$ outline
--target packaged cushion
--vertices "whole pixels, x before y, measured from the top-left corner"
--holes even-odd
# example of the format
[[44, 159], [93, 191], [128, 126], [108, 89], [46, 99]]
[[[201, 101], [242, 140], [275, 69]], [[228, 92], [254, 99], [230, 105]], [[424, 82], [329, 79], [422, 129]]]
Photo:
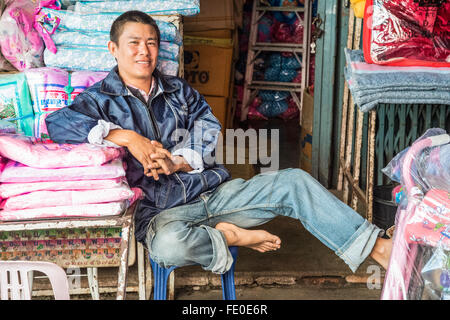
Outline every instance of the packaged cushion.
[[80, 190], [74, 191], [70, 190], [50, 191], [38, 191], [11, 197], [5, 200], [0, 203], [0, 209], [9, 210], [15, 210], [30, 209], [42, 207], [69, 206], [76, 206], [86, 204], [101, 203], [116, 202], [130, 199], [134, 196], [134, 192], [126, 185], [115, 188], [105, 189]]
[[106, 76], [107, 72], [80, 71], [71, 73], [63, 69], [47, 67], [26, 70], [25, 73], [30, 91], [35, 114], [46, 112], [55, 111], [70, 104], [74, 100], [76, 96], [90, 86], [99, 81], [103, 80]]
[[[72, 70], [108, 71], [115, 67], [117, 63], [114, 57], [107, 50], [86, 48], [60, 47], [55, 55], [46, 49], [44, 52], [44, 61], [47, 66]], [[162, 58], [158, 58], [158, 62], [157, 66], [158, 70], [165, 74], [174, 76], [178, 75], [178, 69], [179, 65], [178, 62]]]
[[[116, 188], [126, 184], [125, 179], [123, 178], [113, 178], [115, 179], [93, 180], [62, 181], [35, 182], [29, 183], [4, 183], [0, 184], [0, 197], [4, 198], [8, 198], [31, 192], [42, 191], [74, 190], [81, 190], [104, 189]], [[6, 165], [6, 161], [2, 163]]]
[[[104, 32], [109, 34], [112, 24], [117, 17], [119, 17], [120, 13], [78, 13], [73, 11], [57, 10], [46, 8], [42, 8], [41, 11], [47, 15], [53, 17], [52, 21], [58, 21], [58, 24], [56, 33], [63, 30], [70, 31], [93, 32]], [[172, 23], [160, 20], [156, 17], [154, 17], [160, 31], [162, 41], [174, 42], [178, 44], [182, 44], [182, 39], [180, 34], [175, 25]], [[50, 29], [54, 29], [55, 26], [44, 26], [46, 30]]]
[[30, 68], [43, 66], [43, 61], [42, 56], [44, 48], [44, 44], [37, 31], [33, 28], [34, 20], [34, 14], [35, 6], [34, 2], [27, 0], [15, 0], [8, 4], [0, 19], [0, 46], [3, 56], [16, 68], [21, 71]]
[[[109, 33], [103, 32], [90, 32], [68, 31], [57, 31], [52, 37], [55, 44], [58, 48], [63, 46], [65, 47], [86, 48], [107, 50], [107, 44], [110, 39]], [[178, 44], [164, 40], [162, 40], [160, 44], [159, 51], [159, 57], [173, 60], [178, 61], [180, 47]]]
[[138, 10], [143, 11], [149, 14], [158, 15], [169, 15], [178, 14], [186, 16], [197, 15], [200, 11], [199, 0], [129, 0], [125, 1], [80, 1], [76, 3], [74, 11], [79, 12], [113, 12], [122, 13], [131, 10]]
[[3, 183], [7, 182], [22, 183], [49, 181], [64, 181], [85, 180], [108, 179], [112, 179], [125, 176], [125, 171], [124, 166], [121, 160], [115, 160], [101, 166], [78, 167], [62, 168], [57, 169], [49, 168], [44, 169], [40, 168], [35, 168], [29, 167], [14, 161], [10, 160], [5, 166], [0, 176], [0, 182]]
[[36, 143], [33, 138], [19, 135], [9, 134], [0, 134], [0, 154], [5, 157], [31, 167], [40, 168], [61, 168], [74, 167], [99, 166], [109, 161], [121, 158], [124, 153], [124, 148], [119, 148], [98, 146], [86, 143], [78, 144]]
[[73, 206], [43, 207], [31, 209], [17, 210], [0, 210], [0, 221], [9, 221], [22, 220], [37, 219], [52, 218], [75, 217], [97, 217], [118, 215], [124, 212], [128, 206], [128, 202], [125, 201], [121, 202], [115, 202], [96, 204], [88, 204]]
[[450, 67], [450, 61], [450, 15], [450, 1], [389, 0], [367, 0], [364, 19], [364, 35], [363, 46], [365, 59], [369, 63], [403, 66], [419, 66]]
[[23, 73], [14, 73], [12, 74], [0, 74], [0, 119], [5, 119], [15, 125], [18, 130], [28, 136], [33, 136], [33, 116], [34, 114], [29, 90], [25, 76]]

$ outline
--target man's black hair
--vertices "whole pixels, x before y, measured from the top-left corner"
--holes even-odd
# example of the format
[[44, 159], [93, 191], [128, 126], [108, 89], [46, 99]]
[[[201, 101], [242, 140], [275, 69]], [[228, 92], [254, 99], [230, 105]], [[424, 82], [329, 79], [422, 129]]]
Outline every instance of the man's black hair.
[[160, 45], [160, 31], [158, 26], [155, 20], [150, 16], [142, 11], [132, 10], [133, 11], [128, 11], [120, 15], [113, 23], [110, 30], [110, 40], [118, 45], [119, 38], [123, 31], [124, 25], [128, 22], [134, 22], [146, 24], [151, 26], [156, 30], [157, 36], [158, 48]]

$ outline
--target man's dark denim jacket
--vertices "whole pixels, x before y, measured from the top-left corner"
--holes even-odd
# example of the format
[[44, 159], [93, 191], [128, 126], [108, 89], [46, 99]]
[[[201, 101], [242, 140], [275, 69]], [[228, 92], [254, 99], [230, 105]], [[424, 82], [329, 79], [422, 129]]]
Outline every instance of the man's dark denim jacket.
[[131, 187], [141, 187], [145, 194], [145, 199], [141, 201], [135, 217], [135, 233], [137, 240], [145, 243], [147, 226], [151, 218], [163, 210], [188, 203], [198, 198], [201, 193], [212, 190], [230, 178], [229, 172], [221, 165], [216, 164], [214, 160], [216, 143], [221, 126], [203, 97], [183, 80], [177, 77], [163, 75], [156, 71], [154, 73], [159, 89], [149, 102], [150, 108], [130, 92], [119, 77], [116, 66], [105, 79], [88, 88], [77, 96], [71, 105], [54, 112], [46, 118], [46, 124], [51, 139], [57, 143], [88, 143], [88, 133], [101, 119], [118, 125], [125, 129], [132, 130], [147, 138], [161, 142], [166, 150], [173, 152], [180, 148], [191, 148], [203, 156], [205, 170], [200, 173], [190, 173], [179, 172], [168, 176], [160, 175], [159, 182], [143, 174], [143, 166], [128, 152], [125, 158], [127, 166], [127, 179]]

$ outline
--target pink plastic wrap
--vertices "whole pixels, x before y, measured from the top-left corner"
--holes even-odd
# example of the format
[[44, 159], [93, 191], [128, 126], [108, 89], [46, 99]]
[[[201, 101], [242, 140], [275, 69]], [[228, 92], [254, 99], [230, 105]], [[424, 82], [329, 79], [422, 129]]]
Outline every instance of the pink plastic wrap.
[[116, 188], [124, 184], [124, 178], [114, 178], [116, 179], [100, 180], [89, 180], [67, 181], [52, 181], [44, 182], [22, 183], [4, 183], [0, 184], [0, 197], [4, 198], [8, 198], [31, 192], [42, 191], [74, 190], [81, 190], [104, 189]]
[[0, 221], [10, 221], [40, 219], [42, 219], [76, 217], [98, 217], [119, 215], [127, 209], [129, 202], [125, 201], [121, 202], [115, 202], [96, 204], [88, 204], [73, 206], [44, 207], [32, 209], [16, 210], [0, 210]]
[[43, 58], [44, 43], [38, 33], [33, 27], [34, 21], [34, 11], [36, 7], [35, 1], [27, 0], [14, 0], [8, 4], [0, 19], [0, 46], [3, 56], [16, 68], [21, 71], [30, 68], [41, 67], [44, 65]]
[[[450, 300], [450, 187], [448, 187], [448, 174], [450, 170], [450, 136], [442, 130], [430, 129], [405, 152], [400, 161], [394, 159], [396, 169], [400, 166], [401, 174], [401, 182], [404, 194], [401, 199], [396, 218], [392, 252], [382, 291], [382, 299], [397, 300]], [[436, 156], [435, 150], [439, 150], [439, 157]], [[439, 185], [432, 182], [442, 180]], [[392, 175], [394, 166], [390, 164]], [[434, 130], [437, 134], [429, 134]]]
[[60, 206], [75, 206], [84, 204], [99, 203], [116, 202], [131, 199], [134, 195], [133, 191], [126, 185], [123, 185], [116, 188], [91, 190], [80, 190], [74, 191], [70, 190], [52, 191], [38, 191], [25, 194], [9, 198], [0, 203], [0, 209], [11, 210], [33, 209], [34, 208]]
[[90, 144], [67, 144], [45, 143], [36, 142], [35, 139], [21, 135], [7, 134], [0, 134], [0, 155], [7, 158], [21, 163], [29, 167], [42, 168], [61, 168], [91, 166], [98, 166], [111, 160], [121, 158], [124, 154], [124, 148], [119, 148], [98, 146]]
[[364, 19], [364, 57], [368, 63], [410, 66], [423, 66], [446, 67], [450, 66], [450, 10], [450, 1], [434, 0], [367, 0]]
[[26, 166], [14, 161], [9, 161], [6, 165], [0, 176], [0, 182], [2, 183], [7, 182], [22, 183], [51, 181], [72, 181], [81, 180], [112, 179], [125, 176], [124, 164], [118, 159], [100, 166], [78, 167], [61, 168], [57, 169], [49, 168], [45, 169], [39, 168], [34, 168]]

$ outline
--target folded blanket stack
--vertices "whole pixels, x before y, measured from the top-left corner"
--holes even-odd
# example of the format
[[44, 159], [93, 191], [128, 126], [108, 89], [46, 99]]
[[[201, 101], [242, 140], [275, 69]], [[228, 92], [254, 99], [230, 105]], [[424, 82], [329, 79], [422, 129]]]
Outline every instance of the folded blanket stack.
[[165, 21], [160, 15], [170, 15], [174, 14], [187, 15], [193, 15], [199, 12], [199, 0], [179, 0], [175, 1], [161, 0], [138, 0], [118, 1], [111, 0], [107, 1], [86, 1], [74, 2], [75, 6], [70, 6], [68, 10], [56, 10], [43, 7], [37, 17], [38, 24], [41, 25], [40, 31], [46, 45], [46, 49], [44, 53], [44, 61], [47, 66], [62, 68], [72, 70], [109, 71], [116, 65], [116, 61], [107, 48], [110, 28], [114, 20], [121, 14], [129, 10], [139, 10], [153, 16], [157, 23], [161, 33], [161, 42], [157, 67], [162, 73], [170, 75], [178, 75], [180, 45], [182, 45], [182, 39], [179, 31], [173, 23]]
[[82, 144], [74, 145], [49, 143], [45, 144], [37, 142], [32, 138], [11, 134], [0, 134], [0, 221], [23, 220], [62, 217], [95, 217], [117, 215], [122, 213], [135, 201], [143, 196], [140, 188], [130, 188], [126, 182], [124, 164], [122, 160], [125, 151], [121, 148], [101, 147], [88, 144]]
[[345, 71], [345, 76], [354, 101], [359, 107], [361, 111], [366, 112], [374, 108], [379, 104], [439, 104], [450, 105], [450, 68], [440, 67], [408, 67], [386, 66], [366, 63], [362, 51], [345, 49], [345, 53], [347, 64]]
[[[0, 74], [0, 120], [4, 120], [2, 122], [0, 131], [4, 133], [11, 133], [11, 130], [21, 133], [28, 136], [33, 136], [33, 127], [34, 115], [31, 97], [24, 72], [10, 73]], [[14, 129], [10, 128], [14, 125]]]

